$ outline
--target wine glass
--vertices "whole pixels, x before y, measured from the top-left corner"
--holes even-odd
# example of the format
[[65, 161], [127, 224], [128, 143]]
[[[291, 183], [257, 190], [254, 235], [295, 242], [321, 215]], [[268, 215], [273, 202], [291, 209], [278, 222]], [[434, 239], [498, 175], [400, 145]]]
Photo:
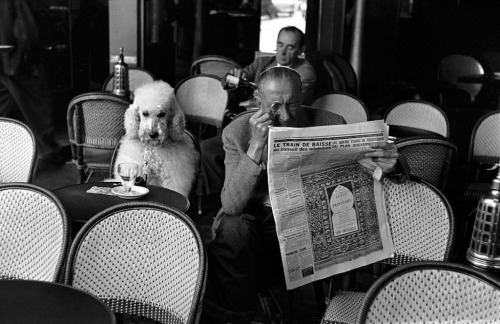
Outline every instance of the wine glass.
[[122, 163], [118, 165], [118, 173], [121, 178], [121, 182], [125, 193], [129, 193], [134, 185], [136, 178], [138, 175], [139, 167], [137, 164], [133, 163]]

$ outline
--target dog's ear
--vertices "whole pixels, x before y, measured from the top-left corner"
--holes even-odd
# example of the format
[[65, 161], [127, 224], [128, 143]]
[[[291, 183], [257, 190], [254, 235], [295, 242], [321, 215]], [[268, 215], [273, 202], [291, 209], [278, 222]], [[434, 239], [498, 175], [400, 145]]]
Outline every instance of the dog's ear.
[[174, 141], [178, 141], [182, 140], [184, 136], [185, 122], [185, 118], [184, 114], [177, 101], [174, 96], [172, 101], [170, 113], [170, 117], [168, 120], [168, 134], [170, 138]]
[[138, 111], [138, 106], [134, 103], [133, 102], [125, 112], [124, 119], [124, 123], [126, 135], [128, 138], [133, 139], [138, 138], [138, 133], [140, 121], [140, 117]]

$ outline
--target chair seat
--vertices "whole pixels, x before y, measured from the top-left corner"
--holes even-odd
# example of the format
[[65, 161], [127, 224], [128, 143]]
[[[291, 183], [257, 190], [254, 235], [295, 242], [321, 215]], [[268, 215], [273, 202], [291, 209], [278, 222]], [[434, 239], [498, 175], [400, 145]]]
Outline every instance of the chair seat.
[[342, 323], [356, 323], [357, 315], [362, 303], [365, 293], [361, 292], [341, 291], [336, 293], [329, 303], [326, 311], [324, 315], [321, 323], [325, 324]]

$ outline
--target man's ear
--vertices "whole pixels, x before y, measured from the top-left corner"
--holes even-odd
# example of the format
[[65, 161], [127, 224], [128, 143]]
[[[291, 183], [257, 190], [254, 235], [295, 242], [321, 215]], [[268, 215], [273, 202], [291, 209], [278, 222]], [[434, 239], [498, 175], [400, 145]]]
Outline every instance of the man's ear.
[[299, 56], [303, 54], [304, 54], [305, 50], [305, 45], [303, 45], [299, 50]]
[[260, 108], [261, 101], [258, 90], [256, 89], [255, 88], [253, 95], [255, 104]]

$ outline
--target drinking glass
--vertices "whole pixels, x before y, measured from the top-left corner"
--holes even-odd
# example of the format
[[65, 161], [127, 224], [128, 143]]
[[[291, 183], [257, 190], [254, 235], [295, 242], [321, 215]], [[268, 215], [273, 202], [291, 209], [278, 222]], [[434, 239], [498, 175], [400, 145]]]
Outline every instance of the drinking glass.
[[122, 163], [118, 165], [118, 173], [121, 178], [121, 182], [123, 186], [124, 190], [125, 193], [129, 193], [131, 190], [135, 182], [136, 178], [138, 175], [139, 167], [137, 164], [133, 163]]

